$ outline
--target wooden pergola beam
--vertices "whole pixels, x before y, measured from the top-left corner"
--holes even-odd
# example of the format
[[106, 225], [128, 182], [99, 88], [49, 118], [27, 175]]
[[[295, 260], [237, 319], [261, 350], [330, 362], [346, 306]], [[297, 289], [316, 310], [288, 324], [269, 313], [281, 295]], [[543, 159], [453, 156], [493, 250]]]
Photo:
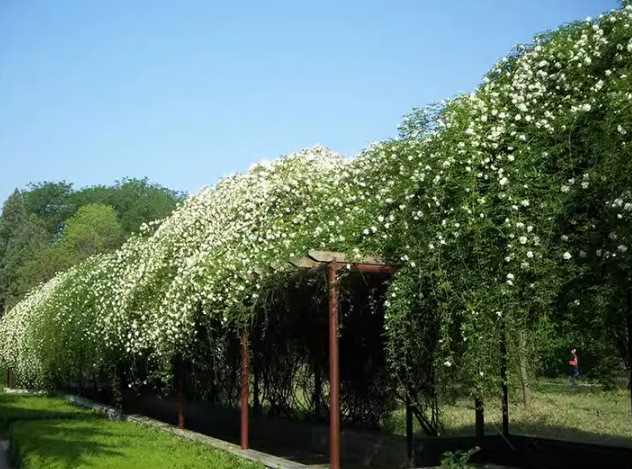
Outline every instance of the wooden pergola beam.
[[290, 259], [289, 263], [294, 266], [296, 267], [303, 268], [312, 268], [316, 267], [320, 265], [320, 263], [308, 257], [302, 257], [298, 258], [294, 258]]
[[308, 256], [315, 261], [327, 263], [334, 261], [341, 263], [355, 264], [376, 265], [387, 266], [388, 264], [381, 258], [377, 256], [370, 256], [366, 255], [354, 257], [352, 258], [343, 253], [331, 251], [310, 250], [308, 252]]

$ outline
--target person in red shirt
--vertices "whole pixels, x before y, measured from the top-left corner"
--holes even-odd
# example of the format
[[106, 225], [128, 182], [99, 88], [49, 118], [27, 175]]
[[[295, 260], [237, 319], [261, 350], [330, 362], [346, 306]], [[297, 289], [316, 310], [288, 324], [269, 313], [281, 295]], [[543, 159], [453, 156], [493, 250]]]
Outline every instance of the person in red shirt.
[[572, 368], [571, 385], [574, 386], [576, 385], [576, 381], [579, 377], [578, 363], [578, 359], [575, 347], [574, 349], [571, 350], [571, 356], [569, 362], [569, 364]]

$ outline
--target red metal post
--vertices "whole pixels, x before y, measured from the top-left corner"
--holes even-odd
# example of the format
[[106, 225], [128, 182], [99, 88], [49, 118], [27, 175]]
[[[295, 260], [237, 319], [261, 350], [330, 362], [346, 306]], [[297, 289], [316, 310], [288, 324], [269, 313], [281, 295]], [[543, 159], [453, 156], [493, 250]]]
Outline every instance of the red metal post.
[[328, 264], [329, 308], [329, 337], [330, 359], [330, 469], [340, 469], [340, 452], [341, 451], [340, 432], [339, 371], [338, 344], [338, 292], [339, 288], [338, 281], [338, 263], [334, 260]]
[[248, 400], [248, 354], [248, 333], [244, 330], [241, 339], [242, 344], [241, 355], [241, 449], [245, 450], [248, 449], [248, 438], [249, 434], [248, 427], [248, 409], [249, 405]]
[[179, 357], [177, 366], [178, 392], [178, 428], [184, 429], [185, 421], [185, 411], [186, 403], [184, 375], [184, 365], [181, 359]]

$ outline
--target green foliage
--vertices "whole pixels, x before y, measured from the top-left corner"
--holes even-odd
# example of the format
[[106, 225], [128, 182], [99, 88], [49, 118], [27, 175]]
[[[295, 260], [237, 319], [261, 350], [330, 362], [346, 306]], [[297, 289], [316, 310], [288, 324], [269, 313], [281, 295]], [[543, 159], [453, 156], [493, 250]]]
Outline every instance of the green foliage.
[[139, 230], [141, 225], [150, 221], [162, 219], [170, 214], [176, 207], [177, 203], [183, 200], [183, 194], [149, 182], [147, 178], [141, 179], [126, 178], [110, 186], [96, 186], [83, 189], [74, 193], [70, 199], [74, 205], [78, 207], [90, 204], [99, 203], [112, 206], [117, 214], [123, 230], [128, 235]]
[[[124, 179], [111, 186], [94, 186], [75, 191], [70, 183], [62, 182], [43, 182], [29, 185], [26, 190], [12, 195], [7, 201], [0, 222], [6, 233], [0, 236], [0, 263], [5, 263], [4, 274], [0, 274], [0, 311], [7, 298], [6, 308], [10, 308], [32, 288], [52, 278], [55, 274], [68, 268], [96, 253], [115, 249], [143, 223], [161, 219], [168, 215], [183, 198], [182, 194], [151, 183], [146, 179]], [[80, 213], [83, 207], [96, 205], [111, 206], [107, 214], [92, 207], [88, 213]], [[11, 248], [6, 247], [11, 238]]]
[[21, 397], [4, 394], [0, 396], [0, 419], [4, 437], [9, 440], [13, 466], [25, 469], [68, 469], [72, 468], [113, 469], [122, 467], [144, 469], [149, 467], [158, 469], [169, 468], [191, 469], [211, 467], [221, 469], [255, 469], [263, 466], [176, 436], [130, 422], [111, 421], [95, 413], [72, 406], [60, 399], [47, 397]]
[[444, 467], [450, 469], [475, 469], [475, 466], [469, 464], [470, 458], [481, 449], [479, 447], [474, 447], [467, 451], [453, 451], [445, 452], [441, 460], [440, 467]]
[[70, 198], [73, 193], [72, 185], [63, 181], [61, 182], [43, 182], [31, 184], [22, 192], [26, 209], [30, 213], [38, 217], [42, 222], [50, 236], [54, 238], [61, 234], [66, 222], [75, 212], [77, 208], [76, 205], [71, 202]]
[[73, 265], [96, 254], [113, 250], [122, 244], [124, 234], [113, 207], [96, 203], [82, 206], [72, 218], [68, 220], [62, 236], [58, 242], [56, 247], [70, 258], [69, 264]]
[[25, 259], [47, 243], [46, 233], [39, 219], [26, 211], [22, 194], [16, 191], [5, 202], [0, 220], [0, 314], [4, 314], [5, 311], [14, 306], [20, 296], [25, 292], [21, 291], [19, 284], [20, 270]]

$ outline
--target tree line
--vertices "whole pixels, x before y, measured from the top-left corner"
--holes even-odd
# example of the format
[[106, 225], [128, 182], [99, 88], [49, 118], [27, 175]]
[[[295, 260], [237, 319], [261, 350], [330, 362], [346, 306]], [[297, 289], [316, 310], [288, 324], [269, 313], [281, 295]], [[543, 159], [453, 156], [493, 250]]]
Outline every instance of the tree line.
[[168, 216], [184, 198], [184, 194], [153, 183], [146, 179], [125, 178], [110, 185], [98, 185], [77, 189], [70, 183], [64, 181], [31, 183], [24, 189], [16, 189], [4, 202], [0, 219], [0, 314], [7, 312], [33, 288], [50, 279], [58, 272], [66, 270], [93, 255], [118, 249], [132, 233], [137, 232], [142, 224]]

